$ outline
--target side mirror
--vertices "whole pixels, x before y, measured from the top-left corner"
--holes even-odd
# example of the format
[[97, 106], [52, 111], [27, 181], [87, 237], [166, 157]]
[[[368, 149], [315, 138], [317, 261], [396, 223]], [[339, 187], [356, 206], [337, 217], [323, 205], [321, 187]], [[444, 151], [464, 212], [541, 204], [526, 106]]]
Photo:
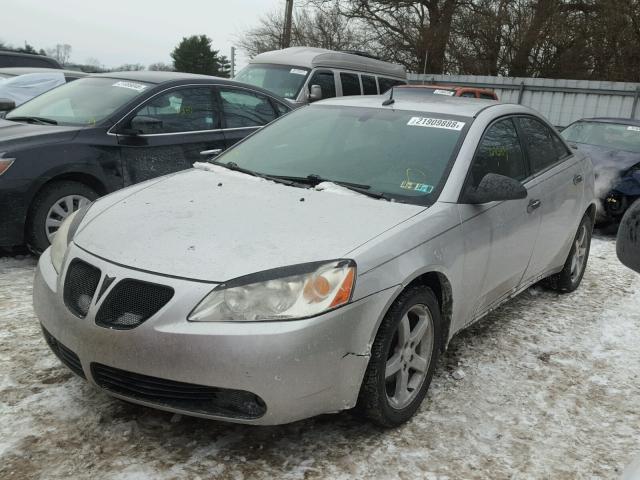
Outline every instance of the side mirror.
[[636, 200], [628, 209], [622, 219], [618, 230], [616, 244], [617, 255], [620, 261], [626, 266], [640, 273], [640, 200]]
[[527, 189], [518, 181], [509, 177], [498, 174], [488, 173], [482, 179], [476, 189], [470, 188], [463, 197], [463, 203], [476, 204], [482, 204], [494, 201], [502, 201], [522, 199], [527, 198]]
[[163, 124], [162, 120], [156, 118], [145, 116], [135, 116], [130, 122], [130, 128], [122, 129], [121, 133], [128, 135], [133, 135], [158, 132], [162, 128]]
[[311, 102], [317, 101], [322, 99], [322, 89], [320, 85], [311, 85], [310, 89], [309, 100]]
[[0, 98], [0, 112], [8, 112], [16, 108], [16, 105], [14, 101], [9, 99], [4, 98]]

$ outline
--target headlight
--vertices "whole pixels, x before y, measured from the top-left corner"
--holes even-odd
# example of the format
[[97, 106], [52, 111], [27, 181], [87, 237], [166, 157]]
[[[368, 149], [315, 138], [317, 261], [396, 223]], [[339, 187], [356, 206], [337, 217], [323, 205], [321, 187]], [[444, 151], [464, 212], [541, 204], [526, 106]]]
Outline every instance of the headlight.
[[57, 273], [59, 273], [69, 244], [73, 238], [79, 226], [91, 205], [90, 204], [70, 214], [61, 224], [56, 232], [52, 242], [50, 255], [53, 266]]
[[299, 319], [313, 316], [339, 307], [349, 302], [354, 288], [356, 272], [355, 262], [351, 260], [337, 260], [326, 262], [317, 262], [276, 269], [249, 275], [221, 284], [209, 293], [191, 313], [188, 319], [192, 321], [250, 321]]

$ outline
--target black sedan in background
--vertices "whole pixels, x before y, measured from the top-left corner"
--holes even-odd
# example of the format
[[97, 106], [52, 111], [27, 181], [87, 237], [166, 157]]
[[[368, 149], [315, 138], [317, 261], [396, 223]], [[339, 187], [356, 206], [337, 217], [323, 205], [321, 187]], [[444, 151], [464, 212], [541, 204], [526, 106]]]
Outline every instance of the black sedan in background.
[[132, 184], [191, 167], [194, 162], [208, 160], [257, 129], [289, 111], [291, 107], [287, 102], [262, 89], [222, 78], [171, 72], [120, 72], [92, 75], [66, 84], [37, 97], [8, 113], [0, 122], [0, 246], [28, 245], [33, 251], [40, 252], [47, 247], [62, 221], [72, 212], [100, 196]]
[[640, 198], [640, 120], [636, 120], [620, 118], [593, 118], [577, 120], [561, 132], [566, 141], [575, 145], [590, 156], [593, 163], [596, 177], [596, 194], [601, 204], [598, 214], [598, 223], [604, 223], [619, 222], [626, 210], [636, 199]]

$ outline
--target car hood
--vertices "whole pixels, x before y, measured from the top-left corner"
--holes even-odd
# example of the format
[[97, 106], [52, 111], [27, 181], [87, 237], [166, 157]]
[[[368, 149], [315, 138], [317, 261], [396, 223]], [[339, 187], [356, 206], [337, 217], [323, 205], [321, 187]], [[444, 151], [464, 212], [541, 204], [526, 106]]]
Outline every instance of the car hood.
[[247, 274], [288, 265], [346, 257], [355, 248], [422, 211], [425, 207], [378, 200], [338, 188], [329, 188], [323, 191], [292, 187], [217, 167], [212, 171], [194, 169], [168, 177], [124, 197], [126, 190], [120, 192], [122, 199], [103, 208], [98, 200], [95, 213], [89, 212], [74, 239], [74, 243], [90, 253], [113, 262], [151, 272], [204, 281], [221, 282]]
[[81, 128], [76, 126], [38, 125], [0, 119], [0, 151], [8, 147], [15, 147], [22, 144], [34, 145], [34, 142], [45, 143], [59, 142], [69, 140], [73, 138]]
[[596, 173], [600, 170], [611, 170], [620, 172], [624, 172], [636, 164], [640, 162], [640, 154], [623, 150], [617, 150], [599, 146], [586, 144], [576, 144], [580, 150], [587, 154], [591, 159]]

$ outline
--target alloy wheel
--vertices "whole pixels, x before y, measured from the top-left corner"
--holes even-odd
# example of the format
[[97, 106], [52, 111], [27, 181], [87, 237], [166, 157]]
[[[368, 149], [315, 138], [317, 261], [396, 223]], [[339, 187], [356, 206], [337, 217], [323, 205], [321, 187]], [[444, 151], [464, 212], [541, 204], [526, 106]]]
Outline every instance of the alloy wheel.
[[570, 273], [571, 282], [575, 282], [581, 275], [585, 265], [586, 254], [587, 250], [587, 238], [588, 240], [587, 226], [582, 224], [576, 238], [574, 245], [574, 253], [571, 260]]

